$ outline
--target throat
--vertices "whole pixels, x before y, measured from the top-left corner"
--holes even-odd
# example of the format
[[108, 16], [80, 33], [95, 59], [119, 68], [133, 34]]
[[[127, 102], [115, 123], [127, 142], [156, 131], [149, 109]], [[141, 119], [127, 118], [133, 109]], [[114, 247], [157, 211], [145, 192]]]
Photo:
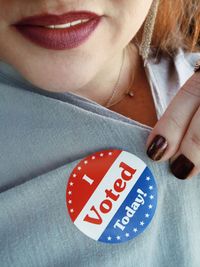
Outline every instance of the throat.
[[155, 125], [157, 121], [157, 116], [153, 102], [148, 98], [143, 98], [137, 99], [133, 97], [131, 97], [127, 95], [121, 101], [114, 105], [108, 108], [108, 109], [118, 113], [133, 120], [149, 126], [153, 128]]
[[157, 117], [156, 109], [148, 80], [146, 76], [145, 69], [144, 70], [142, 59], [140, 61], [139, 67], [136, 72], [134, 82], [131, 89], [129, 90], [130, 94], [126, 94], [120, 101], [113, 105], [107, 108], [125, 116], [133, 120], [149, 126], [153, 128], [158, 120]]

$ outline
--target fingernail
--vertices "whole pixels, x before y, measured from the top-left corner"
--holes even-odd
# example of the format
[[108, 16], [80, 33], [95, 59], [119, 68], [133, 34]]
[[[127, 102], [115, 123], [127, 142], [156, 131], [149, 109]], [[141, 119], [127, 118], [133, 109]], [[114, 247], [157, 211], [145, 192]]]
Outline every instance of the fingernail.
[[182, 154], [181, 154], [170, 164], [170, 168], [175, 177], [179, 178], [180, 179], [186, 179], [187, 177], [194, 167], [193, 161], [192, 163], [187, 157], [186, 157]]
[[148, 156], [153, 160], [157, 160], [161, 159], [165, 152], [168, 145], [167, 141], [166, 140], [163, 136], [159, 135], [156, 135], [153, 140], [151, 144], [149, 146], [146, 153], [147, 153]]

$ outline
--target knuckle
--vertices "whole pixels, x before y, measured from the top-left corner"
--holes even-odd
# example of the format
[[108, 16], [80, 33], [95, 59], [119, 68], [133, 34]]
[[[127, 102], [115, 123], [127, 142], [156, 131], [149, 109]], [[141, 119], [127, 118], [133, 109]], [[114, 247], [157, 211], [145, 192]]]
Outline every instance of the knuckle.
[[200, 135], [196, 133], [193, 133], [190, 138], [193, 145], [200, 151]]
[[200, 98], [200, 82], [199, 82], [197, 78], [197, 80], [193, 78], [193, 80], [191, 80], [189, 85], [191, 86], [183, 86], [182, 91], [185, 93], [190, 95], [191, 96], [195, 97]]
[[175, 125], [175, 127], [179, 130], [182, 130], [183, 128], [183, 124], [180, 122], [183, 121], [178, 118], [180, 117], [173, 115], [175, 114], [170, 114], [168, 118], [169, 122], [172, 126], [173, 129]]

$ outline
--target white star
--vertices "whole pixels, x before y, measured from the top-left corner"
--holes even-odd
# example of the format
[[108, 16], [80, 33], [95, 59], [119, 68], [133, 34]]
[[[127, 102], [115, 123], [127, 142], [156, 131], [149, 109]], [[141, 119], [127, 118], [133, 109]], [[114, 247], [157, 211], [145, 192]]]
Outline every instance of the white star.
[[92, 159], [95, 159], [95, 156], [92, 156]]
[[73, 193], [70, 191], [68, 191], [68, 194], [71, 195]]
[[147, 175], [146, 180], [149, 181], [150, 179], [149, 175], [148, 177]]
[[74, 209], [70, 209], [70, 212], [73, 213], [74, 211]]
[[73, 174], [73, 177], [76, 177], [76, 174]]
[[140, 225], [143, 226], [144, 224], [143, 220], [142, 222], [141, 220]]
[[128, 237], [129, 237], [129, 233], [126, 233], [125, 236]]
[[110, 241], [112, 238], [109, 236], [106, 238]]
[[70, 182], [70, 186], [73, 186], [74, 183], [72, 182]]
[[153, 206], [151, 204], [148, 206], [150, 210], [151, 209], [152, 209]]
[[100, 155], [102, 158], [104, 154], [102, 153]]
[[89, 162], [86, 160], [85, 159], [84, 164], [87, 164]]
[[78, 170], [81, 170], [81, 167], [79, 165]]
[[116, 237], [118, 241], [119, 240], [122, 238], [119, 236]]
[[152, 190], [153, 188], [153, 186], [149, 186], [149, 189]]
[[154, 199], [154, 196], [152, 195], [151, 194], [150, 199]]
[[146, 219], [147, 218], [150, 216], [147, 212], [145, 215]]
[[108, 155], [112, 155], [112, 152], [109, 152]]
[[72, 200], [69, 200], [68, 203], [71, 204], [72, 202]]
[[137, 228], [135, 228], [132, 230], [136, 233], [138, 231]]

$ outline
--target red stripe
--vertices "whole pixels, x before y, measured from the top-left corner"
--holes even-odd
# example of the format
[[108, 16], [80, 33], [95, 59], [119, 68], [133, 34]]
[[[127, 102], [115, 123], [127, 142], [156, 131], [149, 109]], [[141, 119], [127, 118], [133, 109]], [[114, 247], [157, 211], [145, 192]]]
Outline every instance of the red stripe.
[[[112, 149], [110, 150], [102, 150], [90, 155], [79, 162], [79, 164], [75, 167], [70, 176], [66, 192], [66, 198], [68, 210], [72, 221], [75, 221], [81, 211], [97, 187], [116, 159], [123, 150]], [[92, 179], [93, 181], [92, 185], [83, 179], [84, 175], [86, 175]], [[102, 152], [104, 155], [102, 158], [100, 155]], [[78, 170], [78, 166], [80, 166], [82, 170]], [[73, 173], [77, 175], [77, 177], [73, 177]], [[71, 181], [74, 185], [69, 186]], [[107, 154], [112, 151], [112, 155]], [[92, 156], [95, 156], [95, 159], [92, 159]], [[88, 163], [84, 164], [87, 159]], [[68, 202], [71, 200], [71, 204]], [[69, 211], [73, 209], [73, 212]], [[71, 195], [68, 193], [71, 192]]]

